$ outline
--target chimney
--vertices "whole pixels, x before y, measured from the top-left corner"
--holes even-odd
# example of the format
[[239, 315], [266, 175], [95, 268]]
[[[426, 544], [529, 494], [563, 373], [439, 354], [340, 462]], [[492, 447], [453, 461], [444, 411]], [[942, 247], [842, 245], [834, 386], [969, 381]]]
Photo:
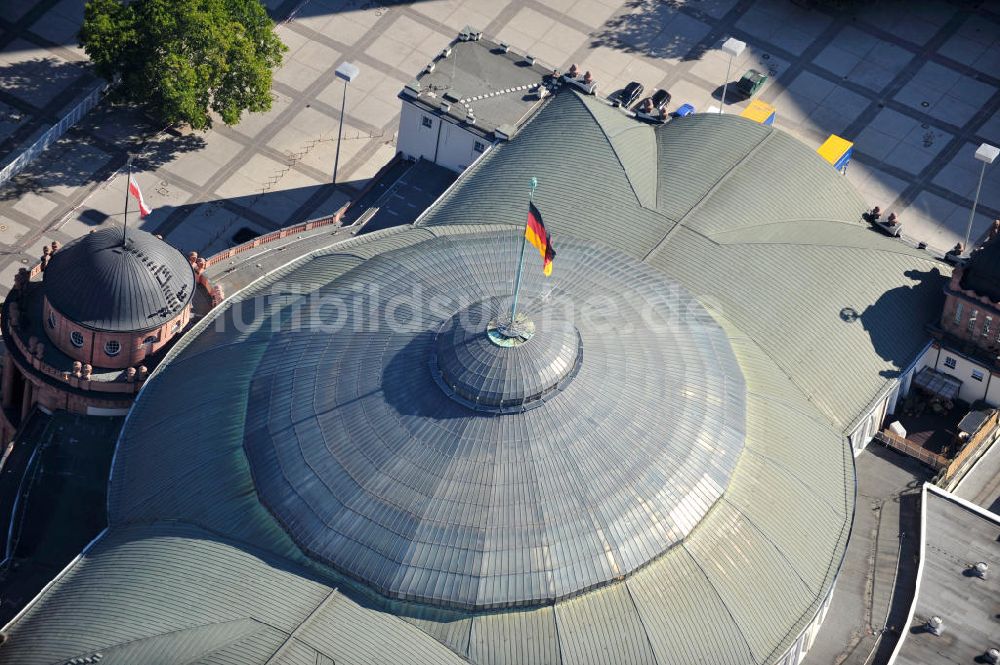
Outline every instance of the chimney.
[[432, 62], [427, 64], [424, 70], [428, 74], [433, 72], [434, 71], [436, 66], [434, 62]]
[[1000, 662], [1000, 651], [996, 648], [990, 648], [983, 654], [983, 659], [988, 663], [995, 665]]
[[500, 45], [500, 50], [504, 53], [508, 53], [510, 49], [510, 45], [508, 43], [504, 42], [500, 42], [499, 47]]
[[440, 54], [440, 57], [445, 59], [449, 57], [450, 56], [452, 52], [452, 48], [450, 46], [443, 49]]
[[986, 580], [989, 566], [987, 562], [980, 561], [975, 564], [972, 568], [973, 574], [981, 579]]
[[537, 62], [535, 56], [528, 54], [525, 55], [525, 60], [527, 61], [529, 65], [533, 65]]
[[925, 625], [926, 630], [936, 636], [940, 636], [943, 631], [943, 621], [940, 617], [935, 615], [928, 620]]

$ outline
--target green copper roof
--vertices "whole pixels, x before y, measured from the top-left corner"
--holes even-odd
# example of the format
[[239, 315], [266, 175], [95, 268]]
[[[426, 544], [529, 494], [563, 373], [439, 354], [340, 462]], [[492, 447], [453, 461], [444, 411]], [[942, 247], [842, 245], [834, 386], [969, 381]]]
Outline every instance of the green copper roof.
[[[843, 436], [925, 344], [923, 325], [939, 312], [943, 279], [926, 255], [868, 231], [859, 221], [864, 204], [841, 176], [807, 147], [774, 129], [729, 116], [693, 115], [650, 130], [572, 93], [560, 93], [509, 143], [495, 149], [473, 168], [415, 226], [379, 232], [296, 258], [235, 297], [243, 310], [222, 306], [181, 340], [141, 393], [123, 432], [111, 481], [109, 531], [9, 627], [0, 662], [32, 664], [117, 653], [122, 662], [359, 663], [660, 663], [770, 664], [782, 657], [813, 618], [832, 588], [848, 539], [854, 507], [854, 460]], [[743, 446], [721, 495], [679, 542], [622, 578], [539, 607], [481, 613], [388, 599], [364, 584], [364, 574], [347, 577], [307, 556], [261, 503], [244, 440], [249, 426], [268, 422], [267, 415], [248, 407], [267, 391], [252, 386], [267, 367], [282, 371], [292, 386], [330, 390], [337, 383], [323, 374], [328, 358], [290, 365], [308, 354], [314, 342], [283, 334], [287, 310], [311, 293], [334, 293], [349, 273], [388, 282], [410, 275], [394, 257], [411, 256], [468, 284], [470, 275], [488, 274], [502, 292], [513, 268], [484, 261], [483, 236], [503, 247], [519, 237], [531, 175], [540, 183], [535, 199], [559, 253], [549, 285], [555, 291], [565, 279], [585, 279], [586, 260], [600, 260], [600, 271], [620, 270], [626, 282], [636, 262], [696, 297], [717, 335], [716, 348], [733, 356], [745, 382]], [[286, 428], [312, 429], [314, 403], [275, 389], [268, 399]], [[382, 362], [358, 334], [345, 358]], [[473, 421], [444, 412], [426, 428], [470, 427]], [[423, 402], [369, 403], [389, 419]], [[332, 436], [326, 445], [337, 455], [358, 439]], [[276, 445], [297, 446], [297, 436], [271, 436]], [[359, 399], [378, 386], [360, 381], [354, 388]], [[692, 430], [691, 440], [711, 447], [714, 438]], [[853, 322], [840, 318], [844, 306], [861, 313]], [[513, 578], [520, 577], [522, 563], [505, 561]], [[613, 464], [618, 457], [594, 455], [592, 464]], [[542, 446], [546, 438], [528, 434], [524, 440]], [[245, 325], [255, 311], [264, 315], [257, 325]], [[581, 382], [578, 375], [553, 405]], [[500, 426], [500, 415], [479, 425]], [[415, 379], [399, 388], [422, 388]], [[549, 403], [528, 412], [546, 414]], [[284, 467], [266, 470], [276, 479]]]

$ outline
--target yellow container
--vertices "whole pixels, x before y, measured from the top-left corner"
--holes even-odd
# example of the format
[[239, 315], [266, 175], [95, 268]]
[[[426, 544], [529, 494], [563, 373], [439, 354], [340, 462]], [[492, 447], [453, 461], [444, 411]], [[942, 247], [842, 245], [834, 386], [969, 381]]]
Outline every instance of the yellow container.
[[760, 100], [753, 100], [740, 115], [743, 117], [764, 125], [769, 125], [773, 124], [775, 116], [775, 108], [771, 105]]

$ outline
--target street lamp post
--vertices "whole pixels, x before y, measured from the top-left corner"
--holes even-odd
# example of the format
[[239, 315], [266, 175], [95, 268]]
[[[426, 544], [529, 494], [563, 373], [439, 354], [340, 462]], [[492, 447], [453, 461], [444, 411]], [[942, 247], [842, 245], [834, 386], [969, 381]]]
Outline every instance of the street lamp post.
[[727, 88], [731, 72], [731, 68], [734, 58], [738, 57], [745, 50], [746, 43], [737, 39], [730, 37], [721, 45], [721, 50], [729, 55], [729, 61], [727, 65], [727, 71], [720, 102], [719, 114], [723, 114], [723, 107], [726, 101]]
[[340, 146], [342, 138], [343, 123], [346, 104], [346, 96], [348, 84], [358, 77], [360, 72], [357, 66], [348, 62], [345, 62], [338, 66], [335, 72], [337, 77], [344, 81], [344, 87], [338, 132], [338, 136], [333, 174], [333, 183], [336, 184], [339, 161]]
[[976, 190], [974, 201], [971, 209], [964, 240], [963, 249], [969, 251], [969, 244], [974, 217], [978, 202], [985, 173], [986, 166], [993, 163], [996, 158], [1000, 155], [1000, 149], [988, 144], [984, 143], [979, 146], [974, 155], [976, 159], [982, 162], [982, 167]]

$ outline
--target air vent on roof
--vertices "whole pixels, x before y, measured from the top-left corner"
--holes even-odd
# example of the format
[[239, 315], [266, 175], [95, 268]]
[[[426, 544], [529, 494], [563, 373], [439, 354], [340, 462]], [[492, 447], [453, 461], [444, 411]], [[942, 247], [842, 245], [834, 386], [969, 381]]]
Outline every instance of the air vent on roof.
[[987, 575], [989, 567], [988, 563], [981, 561], [975, 564], [972, 568], [972, 573], [976, 576], [982, 579], [987, 579]]
[[421, 84], [417, 81], [413, 80], [405, 86], [403, 90], [403, 94], [408, 97], [415, 98], [419, 96], [422, 88]]
[[525, 54], [525, 59], [528, 64], [533, 65], [537, 62], [535, 56], [529, 54]]
[[427, 73], [432, 73], [435, 69], [435, 64], [436, 63], [432, 62], [427, 64], [424, 70]]
[[457, 92], [450, 90], [443, 95], [444, 99], [449, 102], [456, 103], [461, 100], [461, 96]]
[[476, 41], [480, 40], [482, 36], [482, 32], [472, 27], [467, 25], [462, 30], [459, 34], [458, 37], [460, 41]]
[[500, 50], [504, 53], [508, 53], [510, 49], [510, 45], [509, 44], [505, 42], [501, 42], [499, 46], [500, 46]]
[[465, 119], [465, 122], [470, 125], [474, 125], [476, 124], [476, 120], [471, 109], [470, 109]]
[[441, 102], [440, 108], [443, 112], [447, 113], [450, 109], [452, 105], [448, 102], [444, 101]]
[[452, 51], [452, 49], [450, 46], [445, 48], [441, 51], [440, 57], [443, 58], [447, 58], [451, 55]]

